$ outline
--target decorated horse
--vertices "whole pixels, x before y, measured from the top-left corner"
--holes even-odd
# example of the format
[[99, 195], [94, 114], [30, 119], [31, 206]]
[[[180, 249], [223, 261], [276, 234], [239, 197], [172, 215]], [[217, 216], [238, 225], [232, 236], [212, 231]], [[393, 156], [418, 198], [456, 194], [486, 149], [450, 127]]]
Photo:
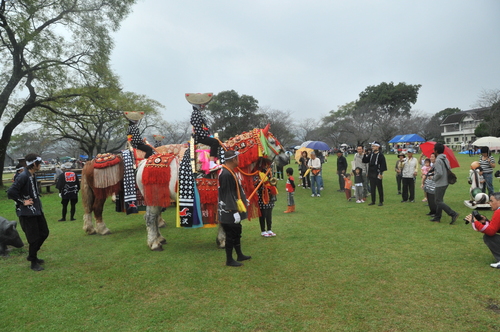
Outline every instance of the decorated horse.
[[[136, 197], [134, 181], [134, 172], [131, 168], [134, 159], [137, 170], [136, 178], [137, 185], [144, 198], [146, 208], [147, 242], [151, 250], [162, 250], [162, 246], [166, 241], [160, 233], [161, 211], [170, 205], [171, 201], [177, 199], [177, 225], [183, 227], [201, 227], [206, 224], [216, 224], [217, 198], [217, 180], [216, 173], [195, 163], [195, 151], [199, 151], [203, 156], [203, 151], [198, 150], [192, 141], [191, 146], [181, 145], [169, 145], [152, 148], [156, 153], [144, 160], [144, 152], [138, 149], [125, 150], [121, 156], [108, 154], [98, 155], [97, 158], [86, 164], [82, 172], [82, 199], [84, 207], [84, 230], [89, 234], [111, 234], [102, 219], [103, 206], [107, 197], [112, 193], [120, 192], [123, 186], [127, 214], [135, 209], [140, 197]], [[254, 177], [261, 169], [268, 168], [275, 157], [282, 164], [287, 164], [289, 159], [278, 140], [270, 133], [269, 125], [263, 129], [255, 129], [237, 136], [221, 144], [221, 161], [223, 161], [223, 151], [228, 149], [240, 151], [240, 171], [243, 176], [242, 186], [249, 197], [254, 188]], [[185, 94], [189, 102], [206, 104], [214, 94]], [[248, 217], [252, 218], [258, 215], [258, 199], [249, 200]], [[223, 248], [225, 236], [219, 227], [218, 242]], [[197, 172], [203, 173], [204, 171], [210, 175], [202, 177], [195, 176]], [[95, 227], [92, 222], [92, 211], [96, 220]], [[129, 136], [129, 144], [135, 140]]]
[[[160, 232], [161, 212], [164, 208], [169, 206], [172, 200], [179, 200], [177, 220], [191, 219], [198, 214], [198, 226], [216, 223], [217, 199], [217, 185], [216, 172], [211, 172], [209, 176], [196, 179], [200, 191], [199, 210], [195, 213], [197, 204], [192, 208], [186, 208], [181, 201], [177, 188], [180, 170], [179, 159], [186, 160], [191, 164], [190, 149], [184, 145], [165, 145], [155, 149], [162, 152], [141, 161], [137, 169], [137, 184], [144, 198], [146, 207], [147, 243], [151, 250], [160, 251], [165, 240]], [[114, 193], [122, 193], [122, 186], [124, 179], [124, 157], [119, 155], [103, 154], [86, 163], [82, 172], [82, 181], [81, 188], [84, 211], [84, 224], [83, 228], [87, 234], [97, 234], [106, 235], [111, 233], [102, 218], [103, 207], [107, 197]], [[286, 165], [288, 158], [279, 142], [269, 131], [269, 126], [263, 129], [255, 129], [232, 138], [223, 144], [224, 148], [240, 151], [240, 172], [243, 176], [242, 186], [249, 197], [254, 189], [254, 177], [260, 169], [268, 167], [273, 159]], [[257, 198], [254, 194], [248, 207], [249, 218], [257, 217], [258, 213], [258, 205]], [[217, 237], [217, 243], [224, 248], [225, 236], [220, 227]], [[196, 225], [184, 225], [179, 221], [178, 226], [196, 227]], [[95, 227], [92, 220], [92, 212], [95, 218]]]

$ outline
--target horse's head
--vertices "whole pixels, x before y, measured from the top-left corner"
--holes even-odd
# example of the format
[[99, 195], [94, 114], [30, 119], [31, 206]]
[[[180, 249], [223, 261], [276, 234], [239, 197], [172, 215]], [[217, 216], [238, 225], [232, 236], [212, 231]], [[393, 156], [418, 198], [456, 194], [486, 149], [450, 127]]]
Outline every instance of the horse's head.
[[264, 155], [268, 159], [276, 161], [279, 166], [283, 166], [288, 164], [290, 160], [288, 154], [287, 156], [283, 147], [276, 137], [269, 131], [270, 127], [269, 123], [265, 128], [261, 130], [264, 140], [267, 144], [267, 148], [263, 148], [268, 153]]

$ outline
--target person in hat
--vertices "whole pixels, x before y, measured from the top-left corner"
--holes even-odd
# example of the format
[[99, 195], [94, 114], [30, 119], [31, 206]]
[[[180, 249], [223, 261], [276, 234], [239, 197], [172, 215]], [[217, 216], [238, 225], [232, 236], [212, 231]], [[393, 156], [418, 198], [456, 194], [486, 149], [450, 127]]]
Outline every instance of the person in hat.
[[[221, 226], [226, 234], [226, 243], [225, 247], [226, 257], [226, 266], [238, 267], [243, 265], [240, 261], [248, 260], [252, 256], [247, 256], [242, 253], [241, 246], [241, 240], [242, 228], [241, 221], [247, 217], [246, 206], [247, 200], [236, 171], [238, 164], [238, 152], [229, 149], [225, 154], [225, 163], [219, 173], [218, 202], [219, 209], [218, 210]], [[232, 254], [234, 248], [237, 254], [237, 258], [235, 261]]]
[[414, 150], [411, 148], [407, 150], [407, 155], [403, 161], [402, 176], [402, 185], [403, 183], [402, 192], [402, 203], [407, 202], [415, 202], [415, 181], [418, 171], [418, 163], [417, 159], [413, 157]]
[[377, 190], [379, 194], [379, 206], [383, 206], [384, 198], [383, 185], [382, 181], [383, 177], [383, 173], [387, 170], [387, 167], [385, 157], [380, 151], [380, 142], [375, 141], [371, 143], [372, 150], [371, 154], [366, 154], [363, 158], [363, 162], [368, 164], [368, 176], [370, 184], [371, 196], [372, 202], [368, 205], [375, 205], [376, 197]]
[[61, 222], [66, 221], [68, 203], [71, 203], [70, 214], [70, 220], [72, 221], [76, 220], [75, 217], [76, 209], [76, 205], [78, 201], [78, 193], [80, 189], [80, 182], [78, 176], [72, 171], [70, 167], [65, 164], [61, 165], [62, 174], [61, 172], [56, 183], [56, 187], [59, 191], [61, 199], [62, 209], [62, 218], [57, 221]]
[[195, 144], [201, 143], [210, 146], [210, 164], [209, 168], [212, 170], [219, 168], [220, 166], [216, 164], [216, 159], [218, 155], [220, 145], [219, 141], [212, 136], [206, 120], [202, 113], [202, 111], [206, 109], [206, 105], [211, 101], [213, 94], [209, 93], [203, 94], [186, 94], [186, 99], [192, 106], [193, 111], [191, 115], [190, 122], [193, 127], [193, 136], [195, 140]]
[[12, 180], [14, 183], [16, 179], [22, 172], [23, 174], [24, 169], [23, 165], [19, 163], [16, 166], [16, 170], [15, 170], [16, 172]]
[[[495, 161], [493, 156], [491, 156], [490, 152], [488, 147], [481, 147], [481, 156], [479, 160], [481, 169], [483, 170], [483, 175], [488, 193], [490, 196], [494, 192], [493, 181], [493, 170], [496, 166]], [[484, 189], [483, 192], [487, 192]]]
[[141, 150], [145, 152], [145, 159], [154, 154], [154, 151], [152, 147], [144, 142], [140, 135], [139, 124], [140, 120], [144, 117], [144, 112], [124, 112], [125, 117], [128, 119], [129, 123], [127, 134], [128, 137], [131, 137], [131, 145], [135, 148]]
[[399, 195], [401, 194], [402, 176], [402, 171], [404, 163], [404, 159], [405, 157], [404, 153], [400, 152], [399, 152], [397, 156], [398, 156], [398, 159], [395, 166], [396, 178], [398, 194]]
[[40, 264], [44, 264], [44, 260], [38, 257], [38, 252], [49, 235], [49, 231], [42, 207], [42, 203], [40, 199], [38, 186], [35, 173], [40, 170], [42, 162], [42, 158], [36, 154], [32, 153], [25, 156], [26, 166], [23, 172], [16, 179], [7, 192], [8, 198], [14, 200], [16, 204], [16, 213], [18, 217], [23, 231], [29, 244], [29, 250], [27, 259], [31, 264], [32, 271], [41, 271], [45, 269]]

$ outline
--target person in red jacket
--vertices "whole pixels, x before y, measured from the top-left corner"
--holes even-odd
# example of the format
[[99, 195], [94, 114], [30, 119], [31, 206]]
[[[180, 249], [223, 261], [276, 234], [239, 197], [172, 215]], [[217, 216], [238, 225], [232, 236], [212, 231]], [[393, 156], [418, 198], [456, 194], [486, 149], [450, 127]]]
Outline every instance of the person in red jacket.
[[470, 213], [465, 219], [466, 221], [470, 222], [474, 230], [484, 233], [483, 240], [488, 247], [492, 253], [497, 262], [490, 264], [491, 267], [496, 268], [500, 268], [500, 234], [498, 234], [500, 231], [500, 192], [494, 192], [490, 197], [490, 204], [491, 208], [494, 212], [492, 219], [488, 220], [485, 216], [481, 215], [476, 221]]

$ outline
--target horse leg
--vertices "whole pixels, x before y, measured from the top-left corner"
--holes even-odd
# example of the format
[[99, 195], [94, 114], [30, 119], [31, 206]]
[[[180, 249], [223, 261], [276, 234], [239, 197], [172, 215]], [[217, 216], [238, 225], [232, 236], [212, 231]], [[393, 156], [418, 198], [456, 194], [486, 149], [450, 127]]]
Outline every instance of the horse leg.
[[166, 223], [162, 216], [161, 217], [161, 213], [158, 217], [158, 227], [160, 228], [164, 228], [166, 227]]
[[216, 241], [218, 248], [223, 249], [225, 248], [226, 236], [226, 235], [222, 227], [219, 222], [218, 229], [218, 231]]
[[94, 202], [94, 214], [96, 221], [96, 230], [98, 234], [105, 235], [111, 234], [111, 232], [106, 226], [102, 219], [102, 216], [104, 204], [106, 199], [98, 199], [96, 198]]
[[158, 228], [158, 219], [161, 212], [161, 207], [157, 206], [147, 206], [145, 218], [146, 222], [147, 230], [147, 243], [151, 250], [156, 251], [161, 251], [163, 250], [161, 242], [165, 240], [161, 235]]
[[88, 185], [85, 176], [83, 176], [81, 185], [82, 189], [82, 198], [84, 210], [83, 221], [84, 219], [83, 230], [89, 235], [97, 234], [93, 224], [92, 217], [93, 208], [95, 197], [91, 189]]

